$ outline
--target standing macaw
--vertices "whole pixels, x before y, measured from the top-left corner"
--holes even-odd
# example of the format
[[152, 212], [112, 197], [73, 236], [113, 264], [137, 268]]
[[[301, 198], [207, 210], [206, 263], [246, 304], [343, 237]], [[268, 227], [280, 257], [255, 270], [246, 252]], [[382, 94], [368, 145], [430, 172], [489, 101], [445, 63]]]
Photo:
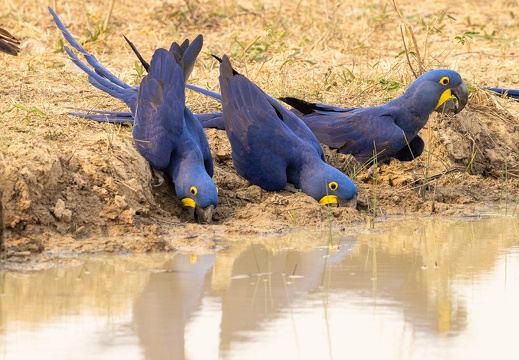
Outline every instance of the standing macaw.
[[[310, 103], [296, 98], [286, 97], [281, 99], [301, 113], [300, 117], [316, 136], [320, 142], [329, 146], [344, 154], [351, 154], [360, 162], [372, 160], [376, 157], [379, 162], [387, 159], [394, 158], [404, 161], [409, 161], [419, 156], [423, 151], [424, 143], [418, 134], [419, 130], [426, 124], [432, 112], [450, 103], [455, 113], [460, 112], [468, 102], [468, 88], [458, 73], [452, 70], [442, 69], [436, 69], [425, 73], [416, 79], [401, 96], [385, 104], [379, 106], [360, 108], [343, 108], [320, 104]], [[457, 105], [450, 102], [453, 96], [457, 98]]]

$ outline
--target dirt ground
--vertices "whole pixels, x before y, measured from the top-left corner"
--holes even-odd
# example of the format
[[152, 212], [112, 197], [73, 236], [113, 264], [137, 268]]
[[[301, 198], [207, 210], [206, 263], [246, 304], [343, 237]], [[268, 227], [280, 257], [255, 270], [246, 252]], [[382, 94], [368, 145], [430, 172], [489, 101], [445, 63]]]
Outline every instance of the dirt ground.
[[[370, 178], [365, 167], [350, 157], [325, 149], [329, 162], [347, 173], [359, 188], [358, 209], [323, 207], [303, 193], [288, 192], [270, 193], [248, 183], [235, 173], [225, 132], [212, 129], [206, 131], [214, 158], [216, 183], [219, 188], [219, 203], [211, 225], [196, 225], [182, 208], [171, 185], [153, 186], [158, 181], [131, 141], [131, 127], [97, 123], [68, 116], [70, 108], [126, 110], [123, 104], [89, 85], [85, 75], [71, 63], [61, 48], [60, 36], [43, 1], [26, 2], [6, 0], [0, 23], [23, 42], [20, 57], [0, 56], [0, 196], [3, 208], [5, 260], [16, 261], [41, 252], [78, 254], [101, 252], [193, 251], [214, 249], [223, 236], [247, 234], [269, 235], [304, 229], [344, 231], [395, 216], [477, 216], [491, 211], [513, 216], [519, 199], [519, 105], [515, 101], [493, 95], [480, 86], [519, 87], [517, 67], [517, 10], [511, 1], [428, 1], [417, 6], [414, 1], [399, 1], [398, 7], [416, 37], [418, 48], [414, 48], [410, 36], [405, 37], [410, 59], [406, 58], [400, 27], [403, 20], [388, 2], [292, 1], [214, 2], [153, 1], [144, 9], [139, 1], [116, 2], [106, 30], [99, 27], [109, 10], [108, 1], [72, 2], [53, 1], [53, 6], [73, 35], [109, 69], [129, 84], [138, 84], [142, 75], [121, 35], [127, 35], [149, 60], [154, 49], [202, 33], [206, 42], [190, 82], [218, 91], [218, 68], [209, 53], [229, 54], [235, 66], [273, 96], [293, 96], [340, 106], [367, 106], [381, 104], [401, 94], [414, 78], [410, 65], [417, 69], [418, 50], [424, 69], [450, 67], [461, 73], [471, 90], [469, 104], [459, 115], [433, 115], [421, 133], [427, 149], [419, 159], [405, 164], [394, 161], [379, 168], [377, 176]], [[189, 91], [188, 104], [194, 112], [216, 111], [219, 104]]]

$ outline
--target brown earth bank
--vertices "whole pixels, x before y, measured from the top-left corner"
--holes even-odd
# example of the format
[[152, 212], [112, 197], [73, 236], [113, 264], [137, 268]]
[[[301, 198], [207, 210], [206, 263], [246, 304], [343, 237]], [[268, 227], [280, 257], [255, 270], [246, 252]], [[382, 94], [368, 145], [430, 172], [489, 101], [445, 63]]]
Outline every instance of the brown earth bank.
[[[36, 253], [73, 254], [105, 252], [117, 253], [159, 251], [213, 251], [223, 237], [256, 234], [260, 236], [303, 230], [345, 231], [395, 216], [477, 216], [482, 213], [517, 214], [515, 208], [519, 200], [519, 135], [518, 104], [512, 100], [498, 97], [474, 85], [491, 85], [488, 80], [500, 81], [502, 86], [513, 86], [514, 65], [502, 61], [491, 77], [489, 66], [498, 56], [505, 60], [510, 53], [512, 25], [498, 29], [502, 37], [487, 41], [483, 38], [473, 41], [469, 50], [459, 44], [449, 51], [449, 59], [455, 58], [467, 83], [472, 84], [469, 105], [458, 115], [434, 114], [420, 134], [427, 144], [424, 154], [413, 162], [384, 164], [370, 177], [366, 168], [351, 157], [324, 148], [329, 162], [349, 175], [360, 190], [357, 209], [323, 207], [302, 192], [267, 192], [241, 178], [233, 168], [230, 147], [224, 131], [206, 129], [215, 165], [214, 181], [219, 188], [219, 203], [214, 216], [214, 225], [195, 224], [183, 209], [170, 183], [155, 187], [159, 180], [132, 144], [131, 127], [97, 123], [68, 116], [69, 107], [125, 110], [119, 103], [89, 85], [85, 75], [72, 66], [66, 55], [54, 48], [60, 37], [43, 3], [35, 2], [37, 11], [30, 12], [26, 4], [10, 8], [4, 22], [22, 41], [22, 53], [18, 58], [1, 56], [0, 65], [6, 70], [1, 74], [0, 143], [0, 213], [3, 217], [3, 261], [24, 262]], [[242, 11], [221, 9], [221, 18], [208, 11], [214, 3], [199, 3], [193, 14], [175, 15], [172, 8], [184, 9], [185, 3], [154, 3], [151, 10], [136, 14], [137, 3], [130, 2], [127, 7], [115, 4], [112, 28], [85, 45], [99, 60], [127, 82], [138, 83], [142, 74], [133, 74], [133, 56], [120, 39], [121, 34], [130, 34], [143, 45], [143, 52], [149, 57], [154, 48], [203, 32], [209, 49], [200, 58], [193, 76], [194, 82], [217, 90], [217, 70], [208, 53], [233, 53], [235, 43], [239, 48], [234, 59], [238, 68], [249, 69], [248, 76], [274, 96], [291, 95], [341, 106], [366, 106], [379, 104], [399, 95], [412, 80], [406, 60], [397, 56], [400, 17], [390, 12], [383, 21], [377, 17], [389, 10], [380, 5], [375, 8], [360, 4], [358, 17], [344, 17], [358, 26], [374, 22], [371, 34], [355, 43], [349, 38], [347, 24], [336, 24], [336, 29], [349, 39], [337, 44], [337, 35], [304, 29], [306, 41], [295, 35], [302, 24], [291, 30], [282, 18], [268, 18], [277, 9], [269, 2], [256, 2]], [[317, 19], [305, 12], [311, 4], [301, 3], [303, 15], [294, 13], [290, 2], [281, 11], [297, 24], [312, 23], [318, 28], [337, 21], [334, 14], [326, 14]], [[432, 68], [453, 64], [446, 57], [440, 62], [441, 42], [425, 29], [415, 28], [418, 40], [433, 39], [426, 49], [437, 55], [427, 64]], [[412, 25], [422, 24], [415, 16], [425, 16], [425, 23], [437, 24], [442, 13], [414, 9], [413, 2], [400, 4]], [[67, 4], [57, 9], [73, 33], [84, 34], [87, 22], [71, 22], [72, 15], [83, 11]], [[218, 104], [189, 92], [188, 105], [196, 112], [219, 110]], [[93, 21], [102, 15], [103, 7], [90, 4], [85, 15]], [[387, 58], [366, 48], [359, 50], [361, 40], [385, 49]], [[347, 81], [342, 81], [346, 68], [363, 59]], [[393, 80], [398, 89], [389, 93], [380, 76]], [[165, 17], [176, 17], [179, 24], [173, 31], [165, 22]], [[453, 38], [470, 25], [454, 23]], [[479, 59], [480, 67], [461, 66], [463, 58], [475, 65], [472, 56]], [[311, 61], [301, 58], [302, 54], [310, 58], [317, 51], [327, 57]], [[501, 20], [488, 18], [488, 28], [496, 28]], [[388, 28], [394, 33], [391, 40], [381, 41]], [[382, 64], [369, 70], [365, 63], [375, 60]], [[487, 61], [481, 59], [481, 52], [493, 52]], [[282, 30], [287, 31], [282, 40], [273, 39]], [[131, 26], [148, 29], [143, 33], [135, 32]], [[251, 41], [247, 36], [250, 31], [259, 32]], [[262, 57], [249, 54], [252, 46]], [[131, 25], [122, 20], [133, 14]], [[493, 4], [506, 8], [505, 1]], [[509, 68], [511, 77], [502, 76]], [[470, 10], [468, 1], [462, 5]]]

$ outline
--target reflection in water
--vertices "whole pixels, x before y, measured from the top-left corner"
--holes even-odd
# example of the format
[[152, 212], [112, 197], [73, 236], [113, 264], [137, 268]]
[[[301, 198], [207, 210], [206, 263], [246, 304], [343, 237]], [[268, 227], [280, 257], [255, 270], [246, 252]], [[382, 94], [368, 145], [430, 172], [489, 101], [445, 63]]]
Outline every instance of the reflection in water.
[[375, 230], [354, 229], [348, 234], [334, 235], [330, 244], [327, 235], [297, 234], [282, 237], [248, 238], [230, 241], [225, 248], [216, 254], [193, 256], [177, 254], [162, 254], [84, 259], [79, 266], [32, 273], [0, 273], [0, 359], [70, 359], [230, 359], [299, 358], [303, 359], [382, 358], [406, 359], [515, 358], [515, 337], [519, 329], [519, 240], [516, 219], [500, 217], [475, 220], [449, 220], [417, 219], [376, 224]]
[[184, 255], [179, 255], [159, 266], [167, 272], [154, 272], [149, 275], [148, 283], [137, 297], [134, 304], [134, 322], [136, 330], [146, 354], [146, 359], [182, 359], [184, 355], [184, 329], [194, 311], [199, 307], [209, 283], [206, 279], [207, 275], [214, 263], [215, 255], [197, 256], [195, 266], [191, 257]]

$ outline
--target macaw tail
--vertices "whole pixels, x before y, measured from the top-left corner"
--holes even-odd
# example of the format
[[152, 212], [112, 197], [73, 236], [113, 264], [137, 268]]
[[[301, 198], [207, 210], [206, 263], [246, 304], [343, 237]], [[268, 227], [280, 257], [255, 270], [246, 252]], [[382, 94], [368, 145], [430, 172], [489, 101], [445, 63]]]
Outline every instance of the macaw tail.
[[63, 47], [73, 62], [88, 75], [89, 82], [95, 87], [126, 103], [134, 114], [138, 90], [138, 87], [133, 87], [123, 82], [101, 65], [93, 55], [89, 53], [76, 41], [65, 27], [53, 10], [49, 6], [48, 10], [52, 15], [57, 26], [69, 44], [75, 49], [83, 55], [86, 61], [93, 69], [93, 70], [80, 60], [68, 47]]
[[491, 87], [487, 88], [485, 89], [487, 89], [498, 93], [509, 97], [514, 99], [519, 100], [519, 90], [517, 89], [496, 88], [489, 88]]

